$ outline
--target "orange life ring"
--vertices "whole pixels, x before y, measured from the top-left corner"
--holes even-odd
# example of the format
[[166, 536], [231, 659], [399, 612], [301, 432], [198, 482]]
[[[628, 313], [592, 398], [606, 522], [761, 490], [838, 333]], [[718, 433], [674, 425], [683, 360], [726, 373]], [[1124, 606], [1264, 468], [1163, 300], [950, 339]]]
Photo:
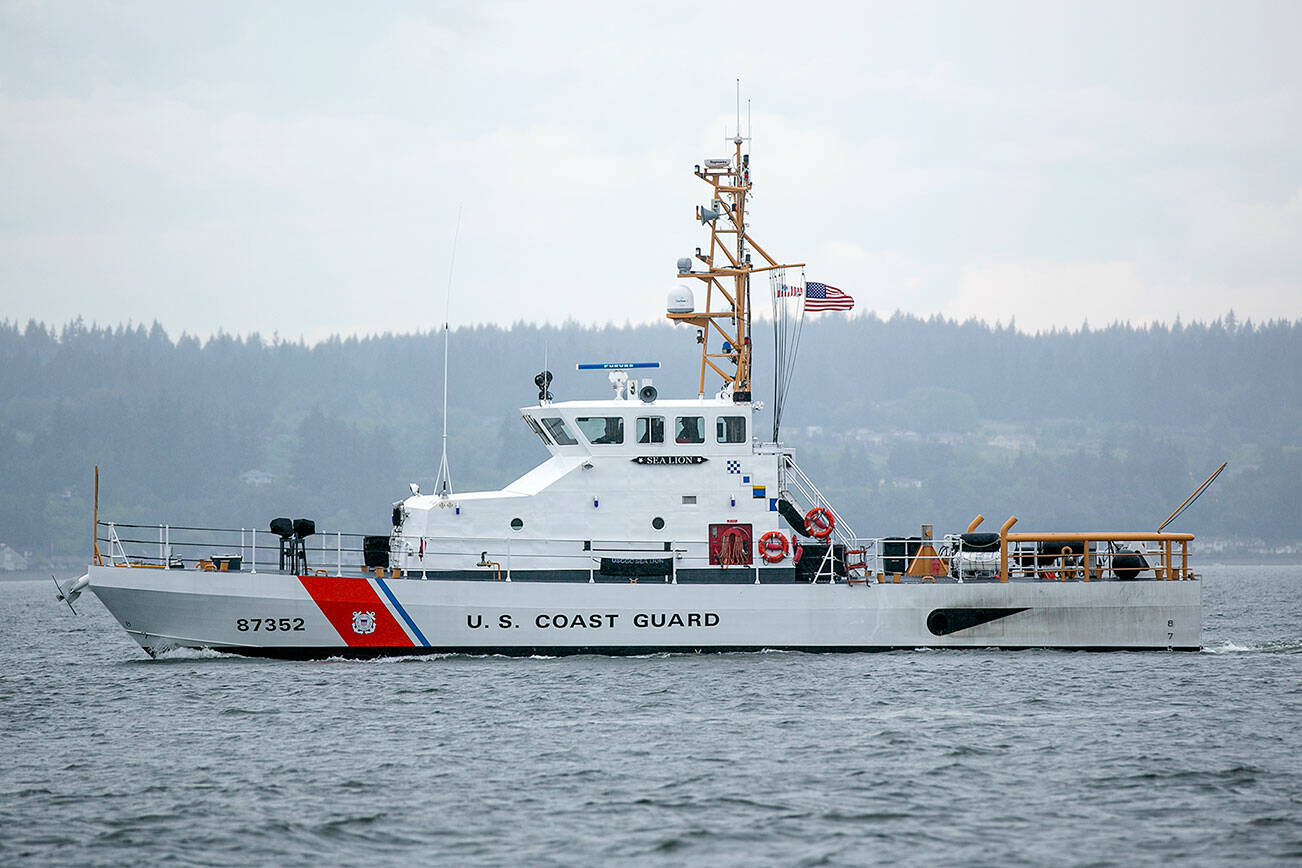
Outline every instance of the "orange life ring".
[[787, 538], [779, 531], [771, 531], [763, 535], [760, 539], [760, 553], [763, 560], [767, 563], [778, 563], [785, 559], [789, 552], [789, 546]]
[[825, 540], [830, 536], [835, 523], [834, 517], [827, 508], [815, 507], [808, 511], [805, 516], [806, 531], [816, 539]]

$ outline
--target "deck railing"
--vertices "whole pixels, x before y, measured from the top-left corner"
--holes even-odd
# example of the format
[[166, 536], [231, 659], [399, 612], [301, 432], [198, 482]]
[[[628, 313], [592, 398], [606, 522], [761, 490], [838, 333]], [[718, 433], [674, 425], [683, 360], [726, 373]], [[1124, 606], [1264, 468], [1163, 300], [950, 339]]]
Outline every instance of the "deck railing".
[[1196, 577], [1190, 570], [1188, 545], [1195, 537], [1189, 533], [1144, 532], [1011, 533], [1011, 527], [1018, 521], [1014, 515], [1000, 528], [1000, 581], [1007, 581], [1016, 574], [1046, 578], [1046, 558], [1049, 573], [1056, 569], [1059, 579], [1076, 578], [1087, 582], [1104, 575], [1104, 569], [1116, 575], [1136, 569], [1154, 571], [1154, 578], [1161, 580], [1188, 580]]
[[857, 539], [847, 546], [847, 552], [863, 554], [860, 564], [847, 564], [847, 580], [851, 582], [872, 580], [897, 583], [911, 579], [926, 583], [941, 578], [963, 581], [980, 580], [1006, 582], [1014, 579], [1070, 581], [1127, 580], [1141, 579], [1178, 581], [1198, 578], [1190, 567], [1189, 545], [1195, 538], [1193, 534], [1140, 531], [1051, 532], [1011, 533], [1017, 518], [1010, 518], [999, 531], [997, 543], [966, 544], [962, 534], [950, 534], [935, 540], [920, 537]]
[[833, 516], [834, 524], [832, 533], [848, 545], [856, 539], [854, 531], [812, 481], [798, 465], [790, 454], [785, 454], [780, 465], [782, 469], [779, 482], [779, 493], [785, 490], [794, 490], [802, 500], [816, 507], [824, 508]]
[[[1189, 569], [1192, 534], [1157, 532], [1010, 532], [1017, 519], [1011, 518], [999, 531], [997, 545], [967, 546], [959, 533], [934, 539], [842, 537], [824, 552], [822, 563], [807, 572], [815, 582], [888, 582], [1049, 580], [1089, 582], [1104, 579], [1190, 580], [1198, 577]], [[98, 563], [119, 566], [249, 572], [282, 571], [280, 538], [257, 528], [213, 528], [102, 522], [97, 524]], [[570, 570], [576, 557], [587, 557], [594, 577], [601, 556], [644, 556], [657, 551], [672, 559], [674, 573], [665, 580], [673, 583], [680, 568], [701, 569], [709, 565], [704, 541], [658, 541], [655, 549], [601, 548], [594, 541], [554, 539], [530, 541], [539, 545], [524, 553], [509, 537], [460, 540], [464, 545], [455, 551], [425, 546], [422, 550], [430, 570], [437, 572], [440, 559], [479, 556], [478, 567], [509, 581], [513, 559], [527, 558], [531, 563], [565, 561]], [[361, 575], [367, 572], [362, 533], [320, 532], [306, 538], [307, 572], [323, 575]], [[757, 581], [764, 566], [756, 550], [753, 565], [732, 565], [726, 569], [754, 571]], [[411, 538], [412, 548], [420, 547], [417, 538]]]
[[[279, 537], [271, 532], [254, 528], [210, 528], [161, 524], [152, 525], [98, 521], [96, 536], [99, 562], [105, 565], [173, 569], [187, 568], [217, 571], [245, 571], [254, 573], [279, 569], [281, 548]], [[317, 533], [304, 539], [310, 571], [320, 574], [342, 575], [346, 572], [360, 572], [363, 567], [363, 534], [336, 531]]]

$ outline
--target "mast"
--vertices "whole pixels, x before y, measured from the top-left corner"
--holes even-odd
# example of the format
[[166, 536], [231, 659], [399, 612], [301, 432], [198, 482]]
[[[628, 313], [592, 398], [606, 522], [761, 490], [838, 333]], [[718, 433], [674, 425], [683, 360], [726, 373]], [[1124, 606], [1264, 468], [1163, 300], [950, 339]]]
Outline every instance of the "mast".
[[[689, 258], [679, 259], [679, 278], [694, 278], [705, 283], [704, 307], [688, 313], [667, 313], [671, 321], [697, 326], [701, 353], [699, 393], [704, 395], [707, 371], [712, 371], [723, 379], [721, 393], [730, 391], [735, 403], [751, 402], [752, 353], [750, 287], [752, 273], [800, 267], [804, 264], [780, 264], [749, 236], [746, 227], [747, 199], [752, 187], [748, 152], [743, 154], [743, 145], [750, 140], [740, 135], [740, 114], [738, 101], [738, 123], [733, 140], [733, 158], [709, 159], [694, 168], [695, 175], [711, 186], [711, 202], [696, 209], [696, 218], [710, 229], [709, 249], [696, 248], [695, 259], [706, 266], [704, 271], [694, 269]], [[752, 264], [752, 252], [758, 255], [760, 264]]]

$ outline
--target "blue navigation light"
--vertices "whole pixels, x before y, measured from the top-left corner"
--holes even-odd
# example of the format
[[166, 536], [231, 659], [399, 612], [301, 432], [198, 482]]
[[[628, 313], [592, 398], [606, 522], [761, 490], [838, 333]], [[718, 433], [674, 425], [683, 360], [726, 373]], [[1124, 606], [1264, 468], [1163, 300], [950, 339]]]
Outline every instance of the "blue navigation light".
[[616, 362], [614, 363], [580, 363], [576, 365], [576, 370], [620, 370], [637, 369], [660, 368], [660, 362]]

